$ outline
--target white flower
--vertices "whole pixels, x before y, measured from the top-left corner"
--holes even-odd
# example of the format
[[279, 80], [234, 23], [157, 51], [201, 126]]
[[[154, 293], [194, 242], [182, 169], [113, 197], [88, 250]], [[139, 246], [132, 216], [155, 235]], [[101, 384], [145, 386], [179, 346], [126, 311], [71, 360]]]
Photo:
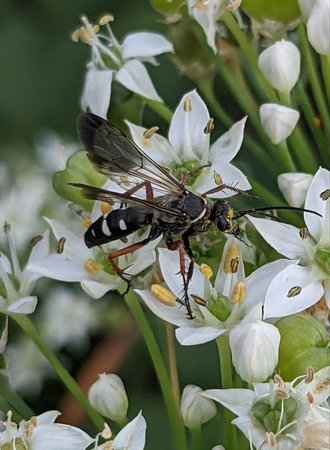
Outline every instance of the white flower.
[[304, 173], [284, 173], [279, 175], [277, 180], [278, 186], [289, 205], [295, 207], [300, 207], [304, 204], [306, 197], [307, 191], [313, 177], [312, 175]]
[[95, 441], [83, 431], [75, 427], [67, 425], [54, 423], [56, 419], [60, 414], [58, 411], [49, 411], [26, 421], [22, 420], [18, 426], [11, 420], [11, 411], [7, 415], [7, 420], [1, 423], [4, 427], [0, 433], [0, 448], [27, 448], [30, 450], [84, 450]]
[[208, 45], [212, 48], [215, 54], [217, 50], [215, 38], [216, 38], [217, 26], [217, 21], [220, 16], [224, 13], [227, 7], [231, 2], [227, 0], [187, 0], [186, 2], [188, 5], [189, 10], [189, 14], [200, 24], [203, 29], [206, 36]]
[[199, 387], [195, 385], [187, 385], [184, 389], [182, 394], [181, 403], [181, 414], [185, 425], [190, 428], [194, 428], [198, 427], [204, 423], [208, 421], [214, 417], [216, 413], [216, 407], [213, 401], [208, 399], [202, 396], [203, 390]]
[[157, 101], [162, 101], [155, 89], [143, 62], [156, 64], [154, 56], [167, 52], [173, 52], [172, 44], [160, 34], [151, 32], [140, 32], [127, 35], [122, 44], [117, 41], [108, 23], [103, 23], [106, 29], [106, 33], [99, 32], [100, 27], [89, 23], [86, 17], [82, 17], [83, 26], [74, 33], [74, 39], [83, 41], [91, 46], [92, 52], [91, 62], [87, 66], [87, 71], [81, 103], [83, 109], [90, 111], [102, 117], [106, 117], [110, 102], [112, 81], [115, 80], [130, 90], [146, 98]]
[[[91, 248], [87, 248], [84, 239], [83, 234], [80, 230], [76, 232], [62, 223], [56, 220], [46, 219], [51, 227], [56, 239], [65, 238], [65, 245], [61, 254], [54, 252], [30, 264], [29, 268], [39, 274], [51, 278], [63, 281], [72, 282], [80, 282], [81, 286], [85, 292], [93, 298], [99, 298], [109, 291], [117, 289], [126, 285], [126, 282], [114, 273], [109, 267], [108, 258], [109, 253], [127, 246], [143, 239], [144, 235], [135, 236], [136, 234], [129, 236], [127, 244], [117, 240], [105, 245], [101, 248], [97, 247]], [[118, 258], [118, 266], [125, 270], [126, 276], [135, 276], [148, 267], [156, 260], [155, 248], [161, 238], [158, 238], [148, 244], [135, 252]], [[118, 186], [109, 180], [105, 186], [110, 186], [115, 185], [118, 191]], [[97, 204], [94, 208], [94, 214], [101, 207]]]
[[[219, 138], [210, 147], [210, 134], [204, 131], [210, 119], [206, 105], [195, 90], [184, 95], [173, 116], [169, 131], [169, 141], [156, 133], [146, 140], [144, 136], [145, 129], [141, 127], [128, 123], [134, 141], [154, 160], [161, 165], [171, 168], [175, 176], [195, 170], [196, 172], [190, 181], [188, 177], [189, 188], [193, 191], [203, 193], [215, 187], [215, 174], [220, 175], [222, 183], [231, 184], [244, 191], [252, 188], [241, 171], [229, 163], [237, 154], [242, 143], [246, 117], [234, 124], [229, 131]], [[235, 195], [232, 191], [226, 190], [209, 195], [215, 198], [221, 198]]]
[[[230, 237], [225, 247], [217, 276], [214, 288], [207, 278], [200, 272], [199, 267], [195, 265], [193, 276], [189, 286], [189, 291], [191, 296], [191, 305], [195, 318], [191, 320], [187, 318], [185, 309], [180, 305], [174, 307], [163, 304], [148, 290], [136, 290], [151, 310], [162, 319], [177, 326], [176, 336], [181, 345], [196, 345], [211, 341], [225, 333], [229, 333], [229, 340], [232, 332], [239, 333], [240, 327], [245, 328], [247, 323], [254, 323], [256, 327], [264, 327], [259, 323], [262, 319], [262, 307], [268, 285], [274, 276], [291, 262], [284, 260], [279, 260], [261, 267], [245, 279], [242, 259], [239, 255], [234, 238]], [[178, 274], [178, 253], [164, 249], [159, 249], [159, 261], [164, 279], [169, 289], [180, 299], [182, 295], [182, 280]], [[262, 373], [269, 375], [275, 367], [270, 368], [271, 364], [267, 354], [270, 348], [265, 346], [260, 349], [259, 359], [266, 358], [268, 369], [262, 368], [253, 372], [260, 378]], [[240, 351], [235, 344], [234, 339], [231, 346], [233, 360], [240, 358]], [[272, 347], [276, 353], [276, 345], [274, 337], [273, 325], [267, 324], [271, 335]], [[272, 352], [272, 361], [276, 364], [276, 359]], [[236, 367], [240, 371], [241, 364]], [[196, 303], [193, 298], [197, 299]]]
[[[253, 383], [254, 390], [244, 389], [212, 389], [204, 391], [203, 395], [220, 403], [238, 416], [231, 422], [242, 431], [253, 446], [259, 450], [284, 449], [289, 450], [303, 447], [306, 440], [306, 432], [310, 438], [308, 447], [317, 448], [327, 448], [329, 443], [328, 436], [324, 428], [325, 417], [329, 418], [329, 409], [325, 402], [329, 395], [329, 383], [330, 367], [326, 367], [315, 374], [313, 381], [302, 381], [297, 384], [298, 379], [286, 384], [277, 376], [275, 380], [268, 383]], [[309, 432], [311, 428], [315, 431], [320, 427], [320, 421], [323, 425], [322, 436], [315, 434], [311, 436]], [[320, 447], [314, 444], [321, 442]], [[323, 417], [322, 421], [319, 416]]]
[[320, 168], [314, 177], [308, 190], [305, 204], [305, 208], [320, 213], [322, 217], [305, 211], [304, 216], [307, 228], [299, 229], [290, 225], [269, 220], [249, 217], [249, 219], [266, 241], [280, 253], [295, 262], [273, 277], [266, 295], [264, 309], [265, 318], [276, 317], [281, 317], [299, 312], [313, 305], [324, 296], [326, 303], [330, 307], [330, 203], [329, 195], [330, 179], [330, 171]]
[[122, 381], [118, 375], [114, 374], [108, 374], [105, 373], [99, 374], [99, 378], [91, 387], [88, 394], [88, 398], [93, 407], [103, 415], [115, 421], [119, 424], [125, 422], [128, 406], [128, 400], [125, 388]]
[[329, 21], [330, 13], [330, 0], [318, 0], [315, 5], [309, 17], [307, 24], [307, 33], [309, 41], [313, 47], [319, 54], [326, 55], [330, 55], [330, 19]]
[[304, 21], [307, 22], [314, 7], [318, 0], [298, 0], [299, 7], [301, 11], [302, 15]]
[[262, 105], [261, 106], [259, 111], [262, 125], [266, 133], [272, 142], [272, 143], [276, 145], [280, 143], [289, 137], [293, 131], [299, 119], [299, 112], [291, 108], [289, 108], [276, 104], [267, 103]]
[[288, 94], [297, 82], [300, 71], [300, 53], [297, 47], [289, 41], [282, 40], [272, 45], [260, 54], [258, 64], [260, 69], [272, 87], [281, 92]]

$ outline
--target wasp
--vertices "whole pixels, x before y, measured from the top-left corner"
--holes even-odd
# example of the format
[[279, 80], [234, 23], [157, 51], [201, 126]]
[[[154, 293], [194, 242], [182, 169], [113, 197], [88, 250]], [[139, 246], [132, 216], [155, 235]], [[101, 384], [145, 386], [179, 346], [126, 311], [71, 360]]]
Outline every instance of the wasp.
[[[72, 185], [81, 188], [83, 197], [112, 204], [119, 203], [121, 207], [99, 217], [87, 230], [84, 237], [87, 247], [99, 246], [119, 239], [123, 240], [131, 234], [149, 225], [151, 230], [146, 238], [108, 255], [108, 259], [117, 275], [128, 281], [123, 270], [115, 262], [116, 258], [135, 251], [162, 235], [167, 249], [179, 251], [180, 271], [183, 281], [183, 296], [179, 300], [186, 308], [188, 318], [194, 318], [188, 295], [188, 287], [193, 274], [195, 258], [190, 243], [190, 238], [204, 232], [215, 230], [241, 238], [242, 233], [237, 221], [246, 214], [269, 210], [270, 208], [253, 208], [243, 211], [235, 211], [226, 200], [213, 201], [207, 196], [218, 191], [230, 190], [243, 195], [248, 195], [243, 191], [227, 184], [221, 183], [210, 190], [201, 194], [192, 193], [185, 184], [185, 180], [179, 181], [164, 167], [155, 162], [122, 131], [110, 122], [92, 113], [83, 113], [78, 117], [77, 126], [79, 136], [87, 152], [87, 156], [97, 171], [119, 182], [125, 177], [130, 180], [133, 187], [121, 193], [79, 183], [69, 183]], [[135, 195], [141, 189], [145, 189], [145, 199]], [[284, 207], [272, 207], [271, 209], [303, 209]], [[189, 264], [186, 271], [185, 255], [189, 256]]]

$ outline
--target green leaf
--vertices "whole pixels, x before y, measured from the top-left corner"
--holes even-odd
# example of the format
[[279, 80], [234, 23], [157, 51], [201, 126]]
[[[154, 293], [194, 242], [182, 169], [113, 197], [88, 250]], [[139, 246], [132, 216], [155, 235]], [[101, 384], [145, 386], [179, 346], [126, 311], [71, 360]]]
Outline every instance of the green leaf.
[[93, 201], [85, 199], [81, 194], [81, 189], [69, 185], [68, 183], [77, 182], [99, 187], [100, 187], [106, 182], [106, 176], [97, 173], [88, 159], [85, 151], [78, 151], [71, 156], [67, 161], [66, 167], [64, 170], [56, 172], [53, 176], [53, 187], [57, 194], [70, 201], [81, 205], [85, 210], [91, 210], [93, 205]]

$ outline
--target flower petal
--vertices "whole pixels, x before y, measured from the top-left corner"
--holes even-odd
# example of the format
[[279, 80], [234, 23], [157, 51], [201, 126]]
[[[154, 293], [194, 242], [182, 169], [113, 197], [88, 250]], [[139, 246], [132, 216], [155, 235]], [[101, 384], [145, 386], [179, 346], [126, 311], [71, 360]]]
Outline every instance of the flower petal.
[[37, 305], [38, 299], [36, 296], [28, 296], [19, 299], [10, 304], [8, 308], [7, 309], [8, 313], [23, 314], [30, 314], [34, 312]]
[[221, 329], [216, 327], [206, 326], [201, 326], [197, 328], [195, 327], [186, 327], [188, 326], [178, 328], [175, 332], [178, 342], [182, 345], [196, 345], [201, 344], [212, 341], [227, 331], [226, 329]]
[[52, 424], [50, 425], [39, 425], [34, 428], [29, 441], [29, 448], [36, 450], [45, 450], [43, 449], [52, 450], [84, 450], [95, 441], [88, 434], [78, 428], [72, 426], [60, 424]]
[[208, 154], [210, 134], [205, 134], [204, 130], [210, 118], [206, 105], [195, 90], [185, 94], [173, 115], [169, 131], [169, 140], [173, 148], [182, 160], [200, 160], [201, 164], [205, 164], [208, 160]]
[[329, 200], [324, 201], [319, 195], [330, 188], [330, 171], [324, 168], [320, 168], [315, 175], [309, 187], [306, 197], [305, 208], [315, 211], [322, 215], [322, 218], [314, 214], [304, 212], [304, 219], [310, 233], [316, 241], [320, 240], [323, 230], [325, 226], [326, 216], [326, 204]]
[[0, 336], [0, 353], [1, 355], [4, 351], [6, 347], [8, 339], [8, 316], [6, 315], [4, 328], [3, 329]]
[[91, 297], [95, 299], [99, 299], [109, 291], [117, 289], [122, 283], [123, 285], [123, 280], [119, 277], [115, 277], [109, 276], [109, 282], [105, 283], [100, 282], [92, 280], [85, 279], [81, 281], [81, 286], [84, 291]]
[[299, 229], [288, 224], [276, 222], [268, 219], [258, 218], [250, 216], [246, 216], [266, 241], [276, 250], [282, 255], [292, 259], [308, 259], [299, 233]]
[[115, 450], [143, 450], [145, 446], [146, 439], [145, 437], [147, 424], [143, 416], [141, 410], [138, 415], [121, 430], [117, 435], [113, 442]]
[[49, 278], [58, 280], [62, 281], [73, 282], [77, 282], [87, 276], [87, 272], [83, 266], [83, 261], [79, 261], [67, 260], [61, 257], [62, 255], [53, 254], [44, 259], [37, 261], [32, 262], [27, 266], [28, 270]]
[[157, 93], [154, 87], [148, 72], [144, 66], [140, 61], [136, 60], [129, 60], [120, 68], [116, 75], [116, 80], [128, 89], [146, 98], [160, 102], [162, 102], [162, 100]]
[[86, 73], [85, 82], [81, 99], [81, 106], [84, 111], [89, 111], [103, 118], [107, 117], [108, 110], [110, 105], [111, 89], [113, 74], [113, 70], [99, 70], [92, 66], [91, 66]]
[[243, 415], [248, 414], [252, 406], [255, 396], [254, 391], [247, 389], [241, 389], [237, 388], [235, 389], [209, 389], [205, 391], [202, 395], [214, 400], [220, 403], [235, 414], [238, 415]]
[[235, 123], [229, 130], [213, 143], [210, 149], [209, 155], [209, 159], [212, 163], [219, 162], [229, 162], [235, 157], [239, 150], [243, 141], [244, 135], [244, 129], [247, 118], [248, 117], [244, 117], [243, 119]]
[[173, 46], [165, 37], [158, 33], [148, 32], [139, 32], [135, 33], [132, 33], [126, 36], [122, 44], [122, 56], [124, 59], [129, 58], [146, 58], [158, 55], [164, 53], [169, 52], [173, 52]]
[[[302, 311], [316, 303], [321, 298], [324, 293], [324, 289], [320, 280], [315, 280], [311, 279], [311, 274], [309, 269], [295, 264], [291, 264], [275, 276], [270, 284], [266, 295], [264, 307], [264, 318], [271, 318], [282, 317]], [[295, 287], [301, 288], [301, 292], [293, 296], [289, 294], [291, 289]]]

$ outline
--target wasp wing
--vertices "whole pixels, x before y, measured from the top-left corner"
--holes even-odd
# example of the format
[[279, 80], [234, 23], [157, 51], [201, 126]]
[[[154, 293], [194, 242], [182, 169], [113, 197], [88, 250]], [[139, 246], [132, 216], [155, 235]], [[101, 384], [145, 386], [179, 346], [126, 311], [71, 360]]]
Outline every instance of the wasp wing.
[[116, 178], [127, 175], [131, 182], [141, 183], [141, 181], [148, 181], [158, 187], [161, 192], [176, 195], [180, 195], [187, 192], [184, 186], [167, 172], [166, 169], [161, 166], [154, 161], [146, 154], [127, 136], [118, 128], [108, 121], [92, 113], [83, 113], [78, 118], [77, 123], [78, 133], [83, 144], [88, 153], [88, 156], [97, 171], [111, 177]]
[[171, 208], [166, 207], [159, 204], [135, 197], [131, 196], [128, 194], [111, 191], [87, 185], [80, 183], [68, 183], [68, 184], [82, 189], [82, 193], [84, 197], [88, 199], [101, 201], [106, 202], [111, 204], [118, 203], [126, 204], [142, 210], [145, 212], [153, 212], [158, 211], [169, 216], [182, 217], [182, 211]]

